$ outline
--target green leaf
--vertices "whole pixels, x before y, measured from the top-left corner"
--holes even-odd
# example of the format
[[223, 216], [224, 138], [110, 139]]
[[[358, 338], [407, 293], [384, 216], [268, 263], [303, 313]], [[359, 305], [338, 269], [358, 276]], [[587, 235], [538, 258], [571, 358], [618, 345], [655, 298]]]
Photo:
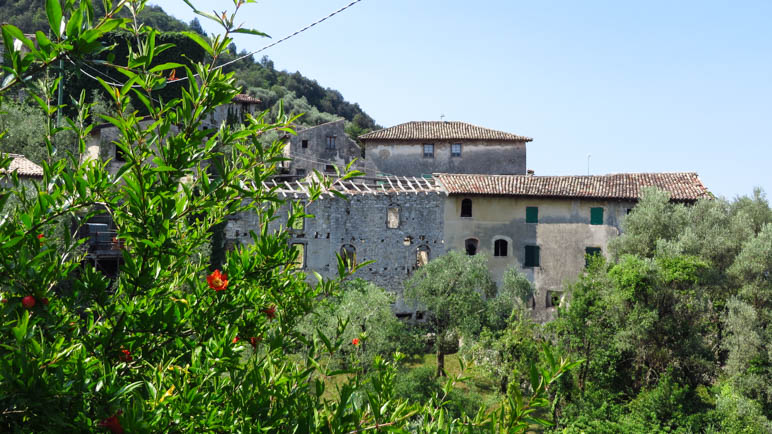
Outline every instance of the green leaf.
[[46, 0], [46, 12], [48, 19], [50, 27], [54, 35], [56, 35], [59, 39], [61, 36], [61, 31], [62, 11], [61, 6], [58, 0]]
[[156, 66], [150, 69], [149, 72], [153, 73], [166, 70], [180, 68], [184, 66], [183, 64], [171, 62], [167, 62]]
[[237, 29], [232, 30], [232, 33], [237, 33], [248, 34], [271, 38], [268, 34], [252, 29], [239, 28]]
[[210, 44], [199, 34], [194, 32], [186, 31], [181, 33], [191, 39], [203, 48], [208, 54], [213, 55], [213, 50]]

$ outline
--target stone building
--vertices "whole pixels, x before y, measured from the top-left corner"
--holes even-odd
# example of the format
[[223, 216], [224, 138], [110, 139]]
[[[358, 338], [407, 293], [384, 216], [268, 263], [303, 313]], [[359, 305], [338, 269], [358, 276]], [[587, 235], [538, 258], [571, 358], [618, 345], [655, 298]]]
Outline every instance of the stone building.
[[352, 160], [357, 159], [355, 163], [357, 170], [367, 171], [364, 165], [361, 148], [345, 132], [345, 119], [338, 120], [307, 128], [298, 130], [295, 135], [289, 136], [289, 142], [285, 149], [286, 156], [291, 159], [286, 166], [288, 174], [301, 179], [315, 170], [321, 173], [325, 173], [334, 175], [337, 167], [341, 173], [345, 172], [345, 168]]
[[[335, 277], [337, 273], [337, 254], [354, 259], [358, 264], [370, 260], [376, 261], [357, 271], [355, 276], [372, 282], [394, 293], [401, 294], [403, 282], [415, 268], [444, 253], [443, 217], [446, 195], [433, 180], [394, 177], [378, 179], [363, 179], [336, 183], [333, 188], [347, 196], [346, 200], [329, 193], [309, 204], [301, 183], [278, 184], [279, 198], [306, 203], [306, 213], [316, 216], [304, 221], [301, 228], [290, 229], [293, 245], [301, 251], [303, 269], [310, 274], [312, 270], [326, 277]], [[252, 212], [230, 217], [225, 230], [227, 244], [252, 242], [248, 231], [256, 230], [259, 224], [256, 214]], [[411, 316], [414, 310], [397, 297], [394, 311], [401, 316]], [[286, 219], [276, 219], [268, 229], [286, 226]], [[286, 205], [278, 215], [286, 215]]]
[[562, 289], [565, 283], [576, 278], [586, 266], [586, 255], [600, 254], [607, 255], [607, 243], [620, 233], [622, 220], [638, 201], [643, 187], [655, 187], [669, 192], [673, 201], [692, 202], [710, 195], [695, 173], [651, 173], [647, 174], [621, 174], [598, 176], [515, 176], [439, 174], [435, 177], [447, 195], [444, 217], [445, 248], [486, 255], [492, 276], [499, 283], [506, 270], [513, 267], [524, 273], [534, 285], [537, 291], [531, 303], [538, 319], [547, 320], [563, 298]]
[[[376, 260], [355, 275], [372, 282], [398, 295], [394, 310], [400, 317], [420, 319], [421, 314], [402, 300], [403, 283], [417, 267], [450, 250], [486, 255], [491, 273], [498, 283], [507, 269], [514, 268], [524, 273], [534, 284], [537, 291], [531, 303], [536, 319], [549, 320], [563, 297], [563, 284], [576, 278], [585, 268], [587, 254], [607, 254], [608, 241], [619, 234], [622, 220], [639, 199], [643, 187], [656, 187], [669, 192], [673, 201], [692, 202], [710, 195], [695, 173], [655, 173], [593, 176], [559, 176], [436, 174], [430, 179], [414, 177], [378, 178], [335, 184], [335, 189], [346, 195], [347, 199], [328, 195], [307, 205], [307, 212], [316, 217], [305, 221], [302, 229], [292, 229], [292, 243], [302, 251], [304, 269], [330, 277], [336, 275], [336, 255], [355, 257], [358, 262]], [[249, 231], [257, 228], [257, 219], [253, 214], [232, 217], [226, 228], [226, 239], [249, 243]], [[301, 183], [280, 184], [280, 192], [286, 200], [305, 201]], [[274, 228], [286, 224], [286, 220], [272, 223]]]
[[425, 121], [421, 122], [408, 122], [384, 129], [365, 134], [359, 137], [365, 148], [366, 161], [376, 168], [379, 173], [402, 176], [429, 176], [433, 173], [519, 174], [526, 174], [526, 143], [533, 140], [530, 138], [481, 127], [463, 122], [439, 121]]

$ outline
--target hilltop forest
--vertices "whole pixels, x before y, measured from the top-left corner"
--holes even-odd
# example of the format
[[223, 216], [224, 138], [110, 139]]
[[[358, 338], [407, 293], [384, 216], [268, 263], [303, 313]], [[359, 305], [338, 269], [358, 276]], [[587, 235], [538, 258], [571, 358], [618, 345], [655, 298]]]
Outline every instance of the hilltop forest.
[[[261, 99], [260, 110], [269, 109], [272, 115], [277, 114], [281, 99], [285, 113], [304, 114], [294, 124], [299, 127], [316, 125], [342, 118], [346, 119], [346, 131], [353, 139], [380, 126], [356, 104], [346, 101], [340, 92], [323, 86], [299, 72], [289, 72], [276, 69], [274, 62], [266, 56], [259, 59], [248, 56], [222, 68], [226, 72], [236, 72], [237, 84], [242, 92]], [[109, 98], [94, 77], [110, 82], [119, 82], [123, 77], [101, 65], [101, 61], [125, 61], [129, 45], [133, 44], [130, 33], [123, 31], [107, 33], [104, 39], [113, 46], [110, 50], [84, 59], [71, 59], [63, 64], [64, 103], [77, 99], [83, 89], [87, 90], [87, 101], [97, 102], [93, 111], [96, 115], [107, 111]], [[21, 98], [9, 99], [0, 108], [0, 130], [8, 130], [2, 150], [26, 155], [34, 161], [40, 161], [44, 153], [41, 148], [44, 118], [43, 113], [23, 98], [25, 94], [20, 92]], [[190, 31], [207, 36], [198, 20], [186, 23], [169, 15], [159, 6], [148, 6], [137, 15], [141, 22], [162, 32], [158, 37], [158, 43], [173, 43], [179, 49], [166, 51], [157, 56], [155, 63], [180, 62], [179, 52], [184, 53], [182, 63], [189, 65], [206, 60], [206, 54], [202, 48], [185, 37], [179, 32]], [[45, 32], [49, 28], [42, 0], [0, 0], [0, 23], [12, 23], [28, 35], [40, 30]], [[219, 57], [218, 65], [226, 64], [246, 54], [232, 43]], [[181, 84], [170, 84], [157, 94], [167, 99], [179, 96]], [[93, 2], [94, 16], [100, 16], [105, 12], [102, 2]], [[143, 113], [143, 106], [134, 101], [136, 108]], [[62, 133], [62, 142], [67, 142], [66, 133]], [[129, 16], [124, 9], [119, 15]]]

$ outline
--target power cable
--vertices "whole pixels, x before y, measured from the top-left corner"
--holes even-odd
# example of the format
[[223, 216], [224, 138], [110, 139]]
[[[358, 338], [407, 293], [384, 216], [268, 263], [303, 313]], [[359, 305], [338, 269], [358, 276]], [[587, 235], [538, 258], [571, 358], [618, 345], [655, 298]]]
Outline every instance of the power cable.
[[[329, 19], [364, 0], [354, 0], [348, 4], [320, 19], [284, 37], [274, 42], [259, 49], [238, 57], [221, 65], [216, 66], [214, 69], [220, 69], [239, 61], [264, 51], [290, 39]], [[188, 80], [189, 77], [185, 76], [174, 80], [168, 80], [169, 83], [173, 83]], [[118, 87], [122, 87], [124, 85], [116, 82], [105, 82], [108, 84]], [[84, 74], [93, 79], [97, 79], [92, 74], [87, 73], [81, 69]], [[200, 74], [194, 74], [193, 77], [198, 77]], [[135, 85], [131, 87], [139, 87], [141, 86]]]

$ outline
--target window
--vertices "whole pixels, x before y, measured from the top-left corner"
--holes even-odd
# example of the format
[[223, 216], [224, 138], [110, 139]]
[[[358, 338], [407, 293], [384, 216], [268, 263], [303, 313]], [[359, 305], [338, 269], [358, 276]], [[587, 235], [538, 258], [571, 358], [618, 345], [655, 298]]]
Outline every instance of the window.
[[478, 240], [471, 238], [466, 240], [465, 241], [465, 250], [467, 255], [472, 256], [476, 255], [478, 247]]
[[502, 239], [497, 239], [494, 243], [494, 256], [500, 257], [504, 257], [508, 255], [508, 243], [506, 240]]
[[547, 291], [546, 298], [546, 307], [559, 307], [561, 303], [563, 296], [562, 291]]
[[341, 247], [340, 252], [340, 257], [349, 268], [353, 268], [357, 264], [356, 257], [356, 249], [353, 245], [347, 244]]
[[[305, 219], [301, 217], [294, 220], [293, 221], [291, 228], [292, 229], [296, 231], [302, 231], [304, 228], [304, 221]], [[300, 206], [305, 210], [305, 204], [304, 202], [300, 202]]]
[[461, 155], [462, 145], [457, 143], [458, 144], [451, 144], [451, 157], [461, 157]]
[[306, 175], [306, 169], [296, 169], [296, 176], [303, 177]]
[[334, 165], [325, 165], [325, 172], [328, 173], [336, 173], [336, 170]]
[[399, 216], [400, 210], [399, 206], [395, 205], [390, 205], [387, 212], [387, 228], [399, 228], [400, 217]]
[[425, 265], [429, 262], [430, 248], [424, 244], [423, 246], [418, 247], [417, 251], [416, 260], [416, 268], [421, 267]]
[[432, 144], [424, 144], [423, 147], [423, 157], [426, 158], [433, 158], [434, 156], [434, 145]]
[[334, 136], [327, 136], [326, 139], [326, 147], [328, 150], [332, 150], [336, 149], [336, 137]]
[[538, 207], [526, 207], [526, 223], [538, 223]]
[[463, 199], [461, 203], [461, 212], [460, 217], [472, 217], [472, 200], [467, 198], [468, 199]]
[[603, 223], [603, 208], [601, 207], [594, 207], [590, 209], [591, 213], [590, 224], [593, 225], [602, 225]]
[[120, 162], [126, 162], [124, 150], [120, 147], [117, 145], [115, 145], [115, 161]]
[[300, 243], [292, 244], [292, 248], [297, 252], [297, 256], [294, 262], [297, 267], [301, 269], [305, 267], [305, 245]]
[[539, 246], [534, 246], [525, 246], [525, 256], [524, 267], [540, 267], [540, 250]]
[[599, 247], [586, 247], [585, 252], [585, 267], [589, 266], [592, 257], [601, 255], [601, 248]]
[[303, 149], [307, 149], [308, 147], [308, 140], [302, 140], [301, 145], [301, 146]]

